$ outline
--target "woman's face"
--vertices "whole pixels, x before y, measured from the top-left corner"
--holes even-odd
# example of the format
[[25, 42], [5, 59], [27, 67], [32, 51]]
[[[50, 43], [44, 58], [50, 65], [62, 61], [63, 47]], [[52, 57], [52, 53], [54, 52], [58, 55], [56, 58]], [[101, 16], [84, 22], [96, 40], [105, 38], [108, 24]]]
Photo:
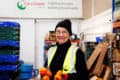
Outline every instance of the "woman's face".
[[64, 28], [63, 27], [60, 27], [56, 28], [56, 39], [57, 43], [62, 44], [66, 42], [67, 42], [70, 37], [70, 35], [68, 31]]

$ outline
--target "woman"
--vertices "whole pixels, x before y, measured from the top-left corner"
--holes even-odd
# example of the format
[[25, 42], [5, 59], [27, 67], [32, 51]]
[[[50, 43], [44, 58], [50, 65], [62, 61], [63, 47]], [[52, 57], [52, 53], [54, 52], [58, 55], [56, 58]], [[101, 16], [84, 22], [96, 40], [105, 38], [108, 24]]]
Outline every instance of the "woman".
[[[66, 20], [61, 21], [57, 24], [55, 29], [56, 37], [56, 45], [55, 47], [51, 47], [48, 52], [48, 67], [49, 69], [53, 74], [54, 75], [58, 72], [56, 71], [62, 70], [63, 72], [63, 74], [68, 74], [68, 80], [89, 80], [88, 77], [88, 73], [85, 60], [84, 55], [84, 53], [76, 46], [72, 44], [71, 43], [70, 38], [72, 34], [71, 25], [71, 21], [68, 19], [64, 19]], [[53, 78], [55, 77], [53, 76], [51, 80], [55, 79]]]

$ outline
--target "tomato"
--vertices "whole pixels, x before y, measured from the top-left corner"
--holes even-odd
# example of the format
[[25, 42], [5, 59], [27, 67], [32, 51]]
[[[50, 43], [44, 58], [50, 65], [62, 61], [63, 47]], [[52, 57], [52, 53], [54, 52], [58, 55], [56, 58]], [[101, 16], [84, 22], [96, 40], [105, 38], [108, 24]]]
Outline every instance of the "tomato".
[[64, 74], [62, 72], [62, 70], [58, 70], [56, 74], [60, 75]]
[[41, 75], [46, 75], [47, 73], [47, 68], [42, 67], [42, 69], [41, 67], [39, 71]]
[[52, 77], [52, 72], [48, 70], [47, 73], [48, 76]]
[[54, 80], [62, 80], [62, 76], [57, 74], [54, 76]]
[[48, 75], [44, 75], [46, 76], [43, 76], [42, 80], [50, 80], [50, 79]]

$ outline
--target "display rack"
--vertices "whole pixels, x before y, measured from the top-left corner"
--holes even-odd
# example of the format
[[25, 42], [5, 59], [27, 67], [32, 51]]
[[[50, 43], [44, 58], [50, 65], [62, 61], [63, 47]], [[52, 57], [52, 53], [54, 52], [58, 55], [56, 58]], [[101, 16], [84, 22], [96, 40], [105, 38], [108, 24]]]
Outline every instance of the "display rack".
[[120, 19], [115, 19], [117, 20], [113, 22], [113, 31], [115, 35], [115, 39], [114, 39], [112, 48], [113, 56], [113, 62], [112, 60], [113, 66], [113, 71], [114, 79], [116, 80], [120, 80]]
[[[112, 68], [111, 63], [111, 58], [112, 60], [111, 56], [108, 56], [112, 54], [111, 49], [111, 47], [110, 40], [106, 39], [106, 35], [105, 37], [106, 34], [101, 34], [104, 35], [100, 37], [100, 38], [99, 40], [97, 36], [93, 38], [96, 38], [96, 41], [92, 41], [86, 40], [85, 36], [86, 38], [86, 35], [84, 34], [82, 34], [83, 38], [82, 36], [83, 39], [81, 40], [82, 44], [82, 47], [84, 44], [85, 48], [84, 46], [85, 49], [84, 49], [87, 65], [88, 69], [90, 73], [90, 80], [95, 80], [92, 78], [96, 77], [97, 79], [108, 80], [112, 80], [111, 77], [111, 72]], [[94, 34], [90, 33], [90, 36], [98, 35], [98, 33], [95, 34], [94, 32]]]

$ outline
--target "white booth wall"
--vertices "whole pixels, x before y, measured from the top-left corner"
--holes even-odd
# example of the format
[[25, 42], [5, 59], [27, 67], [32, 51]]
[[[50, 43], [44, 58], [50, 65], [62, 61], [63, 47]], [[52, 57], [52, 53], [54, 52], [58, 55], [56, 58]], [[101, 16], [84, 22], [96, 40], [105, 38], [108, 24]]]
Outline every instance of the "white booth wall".
[[113, 28], [112, 23], [112, 9], [109, 9], [105, 11], [89, 19], [85, 20], [82, 21], [79, 28], [79, 32], [84, 34], [84, 41], [85, 41], [88, 42], [86, 41], [91, 42], [96, 42], [96, 37], [101, 36], [99, 37], [103, 37], [106, 33], [112, 33]]

